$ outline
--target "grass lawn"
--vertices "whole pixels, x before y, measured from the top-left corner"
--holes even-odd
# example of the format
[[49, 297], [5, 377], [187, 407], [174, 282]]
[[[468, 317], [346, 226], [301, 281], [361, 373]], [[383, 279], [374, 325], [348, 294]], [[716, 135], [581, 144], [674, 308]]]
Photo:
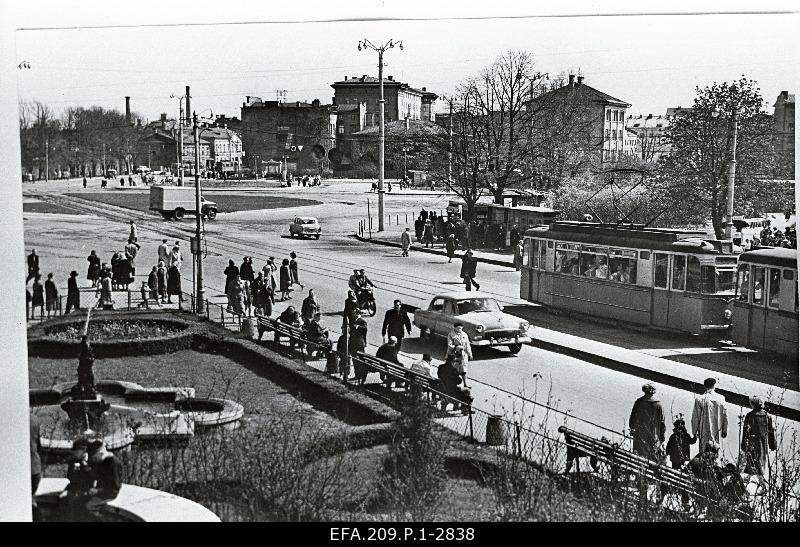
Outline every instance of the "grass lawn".
[[[219, 213], [254, 210], [288, 208], [293, 207], [318, 205], [322, 202], [316, 200], [268, 195], [260, 195], [256, 192], [250, 192], [242, 194], [228, 193], [203, 194], [206, 198], [217, 203]], [[104, 203], [140, 211], [149, 211], [149, 193], [121, 191], [106, 192], [71, 193], [66, 195]]]
[[59, 205], [46, 202], [28, 202], [23, 204], [23, 213], [51, 213], [64, 214], [79, 215], [84, 213]]

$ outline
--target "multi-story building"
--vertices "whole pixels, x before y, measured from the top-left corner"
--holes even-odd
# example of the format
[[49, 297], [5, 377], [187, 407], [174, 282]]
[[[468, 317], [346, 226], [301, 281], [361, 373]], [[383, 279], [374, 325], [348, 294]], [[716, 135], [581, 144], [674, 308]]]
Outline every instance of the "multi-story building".
[[[596, 157], [600, 162], [613, 161], [623, 156], [625, 147], [625, 113], [630, 104], [598, 90], [584, 83], [584, 76], [569, 75], [569, 80], [567, 84], [531, 99], [526, 106], [537, 134], [550, 130], [567, 141], [565, 145], [567, 152]], [[569, 124], [570, 128], [555, 127], [551, 126]]]
[[337, 119], [336, 109], [331, 105], [323, 105], [316, 99], [311, 102], [296, 102], [262, 101], [259, 97], [247, 96], [241, 108], [241, 129], [243, 145], [247, 152], [246, 159], [247, 166], [256, 169], [266, 163], [280, 162], [284, 169], [293, 173], [314, 172], [329, 168], [328, 154], [335, 146]]
[[[649, 115], [631, 115], [627, 117], [625, 126], [627, 130], [637, 135], [638, 139], [637, 156], [646, 161], [656, 161], [663, 155], [669, 154], [671, 147], [665, 136], [668, 127], [675, 114], [659, 115], [647, 114]], [[677, 109], [671, 108], [667, 111], [678, 112], [685, 109]]]
[[773, 119], [774, 129], [777, 139], [776, 148], [778, 152], [784, 156], [791, 167], [791, 178], [794, 179], [795, 146], [795, 95], [787, 93], [789, 91], [782, 91], [779, 95], [774, 105], [774, 110]]
[[[384, 77], [385, 123], [406, 119], [432, 121], [434, 116], [433, 109], [435, 101], [438, 97], [435, 93], [427, 92], [426, 88], [418, 89], [412, 87], [408, 84], [394, 80], [393, 76]], [[333, 103], [337, 106], [366, 103], [366, 127], [379, 124], [379, 78], [364, 75], [360, 77], [351, 77], [345, 76], [344, 80], [331, 84], [335, 92]]]

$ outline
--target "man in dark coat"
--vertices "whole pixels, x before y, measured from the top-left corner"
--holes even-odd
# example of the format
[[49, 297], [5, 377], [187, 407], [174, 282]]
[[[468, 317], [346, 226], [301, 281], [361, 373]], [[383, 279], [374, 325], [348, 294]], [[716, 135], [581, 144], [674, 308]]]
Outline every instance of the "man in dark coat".
[[[379, 347], [376, 353], [377, 358], [402, 366], [398, 359], [398, 348], [397, 340], [394, 336], [390, 336], [388, 342]], [[390, 390], [398, 378], [381, 373], [381, 380]]]
[[116, 498], [122, 486], [121, 475], [121, 464], [112, 453], [107, 450], [102, 440], [95, 440], [90, 443], [88, 448], [89, 462], [96, 480], [95, 487], [90, 490], [91, 497], [86, 506], [89, 511], [97, 510], [108, 502]]
[[254, 279], [254, 274], [252, 264], [247, 256], [245, 256], [241, 265], [239, 271], [240, 278], [244, 281], [252, 282]]
[[771, 418], [764, 409], [763, 401], [758, 397], [751, 397], [750, 404], [753, 409], [744, 417], [741, 446], [742, 454], [745, 459], [744, 473], [763, 476], [769, 449], [775, 451], [777, 446], [774, 426]]
[[474, 257], [472, 251], [468, 249], [462, 258], [461, 274], [460, 275], [464, 282], [465, 286], [465, 290], [470, 291], [473, 285], [478, 290], [480, 290], [480, 286], [474, 279], [476, 275], [477, 262], [477, 258]]
[[77, 282], [78, 273], [76, 271], [72, 271], [68, 280], [67, 299], [64, 313], [67, 314], [74, 307], [76, 311], [80, 311], [80, 293]]
[[150, 293], [149, 298], [154, 300], [156, 304], [160, 305], [160, 300], [158, 278], [158, 267], [154, 265], [150, 274], [149, 272], [147, 285]]
[[423, 234], [425, 222], [423, 221], [420, 215], [414, 222], [416, 240], [421, 243]]
[[53, 279], [53, 274], [49, 273], [44, 285], [47, 315], [49, 318], [51, 310], [54, 313], [60, 309], [59, 297], [57, 288]]
[[314, 293], [314, 289], [309, 289], [308, 296], [303, 300], [301, 308], [301, 313], [304, 323], [309, 323], [318, 312], [319, 312], [320, 308]]
[[654, 398], [656, 388], [649, 382], [642, 387], [644, 395], [635, 401], [629, 420], [629, 426], [633, 440], [633, 452], [649, 459], [656, 460], [658, 449], [665, 439], [665, 422], [663, 409], [660, 402]]
[[394, 301], [394, 307], [386, 312], [382, 327], [382, 336], [385, 340], [387, 335], [396, 337], [397, 343], [397, 351], [399, 352], [401, 348], [402, 342], [406, 332], [411, 335], [411, 323], [407, 313], [402, 310], [402, 303], [399, 299]]
[[351, 358], [353, 358], [353, 366], [355, 374], [354, 380], [361, 386], [365, 383], [368, 371], [367, 367], [356, 358], [357, 352], [363, 352], [367, 345], [367, 323], [362, 317], [355, 321], [354, 327], [350, 333], [348, 339], [348, 351]]
[[39, 273], [39, 257], [36, 253], [36, 249], [32, 249], [31, 254], [27, 258], [28, 275], [26, 279], [26, 283], [37, 276]]
[[353, 329], [357, 320], [360, 316], [359, 306], [354, 291], [350, 290], [349, 289], [347, 298], [344, 304], [342, 329], [348, 328]]

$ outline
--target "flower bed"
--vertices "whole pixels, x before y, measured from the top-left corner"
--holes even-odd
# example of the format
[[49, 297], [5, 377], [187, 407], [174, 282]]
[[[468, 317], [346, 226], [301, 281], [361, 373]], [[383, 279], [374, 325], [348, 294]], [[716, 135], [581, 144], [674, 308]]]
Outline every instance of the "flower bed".
[[[90, 341], [121, 340], [138, 340], [174, 336], [182, 331], [187, 327], [176, 323], [169, 323], [161, 321], [141, 320], [104, 320], [102, 321], [90, 321], [88, 333]], [[49, 328], [45, 330], [45, 336], [56, 340], [69, 341], [79, 341], [83, 334], [83, 323], [73, 323]]]

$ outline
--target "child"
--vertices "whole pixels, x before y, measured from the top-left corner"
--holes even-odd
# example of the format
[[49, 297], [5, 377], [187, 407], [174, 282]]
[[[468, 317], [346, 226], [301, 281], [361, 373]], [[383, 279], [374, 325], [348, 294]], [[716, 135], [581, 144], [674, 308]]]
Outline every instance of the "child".
[[149, 309], [148, 296], [149, 289], [147, 281], [142, 281], [142, 286], [141, 284], [140, 292], [142, 300], [138, 307], [143, 308]]
[[697, 438], [689, 435], [686, 429], [684, 419], [678, 418], [674, 423], [673, 433], [668, 440], [666, 448], [666, 452], [674, 469], [680, 469], [690, 458], [690, 445], [697, 443]]

